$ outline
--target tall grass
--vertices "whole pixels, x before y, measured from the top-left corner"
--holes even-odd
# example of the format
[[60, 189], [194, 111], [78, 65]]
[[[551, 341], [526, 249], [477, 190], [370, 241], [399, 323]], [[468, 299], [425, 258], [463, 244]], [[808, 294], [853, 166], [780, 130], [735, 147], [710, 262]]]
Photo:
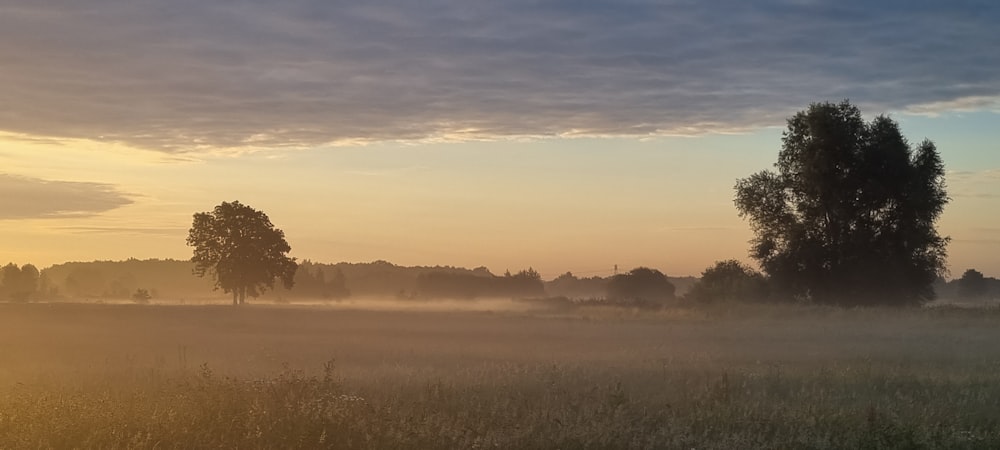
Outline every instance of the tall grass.
[[224, 309], [74, 308], [43, 312], [26, 305], [0, 310], [0, 355], [5, 362], [0, 391], [0, 448], [649, 448], [1000, 448], [1000, 351], [992, 343], [1000, 335], [995, 314], [937, 311], [746, 309], [737, 313], [638, 314], [591, 311], [577, 318], [471, 313], [326, 312], [322, 310], [252, 309], [236, 312]]

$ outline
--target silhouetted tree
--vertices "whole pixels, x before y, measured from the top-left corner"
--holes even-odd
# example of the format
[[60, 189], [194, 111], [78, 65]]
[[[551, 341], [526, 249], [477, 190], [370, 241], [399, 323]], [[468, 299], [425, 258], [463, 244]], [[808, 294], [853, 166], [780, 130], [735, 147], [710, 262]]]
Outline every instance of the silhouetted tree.
[[865, 123], [858, 108], [846, 101], [839, 104], [817, 103], [789, 119], [776, 165], [777, 172], [763, 171], [737, 182], [735, 203], [741, 216], [748, 219], [755, 234], [749, 254], [758, 261], [775, 289], [785, 296], [824, 303], [857, 304], [917, 304], [933, 298], [932, 282], [945, 271], [946, 238], [938, 235], [935, 224], [948, 200], [945, 190], [943, 165], [934, 144], [926, 140], [913, 149], [901, 134], [897, 123], [883, 115]]
[[625, 274], [619, 274], [612, 277], [607, 284], [607, 295], [610, 300], [636, 300], [648, 302], [660, 303], [674, 298], [675, 288], [663, 273], [657, 270], [644, 267], [638, 267]]
[[553, 296], [563, 296], [569, 298], [594, 298], [602, 296], [606, 293], [606, 287], [608, 280], [597, 276], [586, 278], [579, 278], [570, 272], [567, 272], [546, 283], [544, 287], [547, 294]]
[[38, 288], [40, 273], [38, 269], [33, 264], [26, 264], [21, 267], [20, 274], [20, 279], [17, 288], [13, 293], [12, 296], [15, 300], [22, 301], [26, 301], [33, 297], [37, 292]]
[[145, 304], [149, 303], [149, 302], [152, 297], [148, 290], [140, 288], [135, 291], [131, 296], [132, 300], [137, 303], [141, 304]]
[[958, 296], [967, 299], [982, 298], [986, 296], [989, 290], [989, 286], [987, 280], [981, 272], [973, 269], [967, 269], [958, 281]]
[[10, 263], [2, 267], [4, 268], [0, 269], [0, 290], [6, 297], [9, 297], [16, 287], [20, 279], [20, 269], [15, 263]]
[[274, 227], [267, 215], [250, 207], [236, 201], [219, 204], [212, 212], [196, 213], [187, 240], [188, 245], [195, 248], [192, 260], [195, 264], [194, 273], [199, 276], [211, 273], [215, 281], [215, 287], [233, 295], [233, 304], [244, 304], [247, 295], [257, 297], [264, 288], [273, 288], [275, 280], [280, 278], [285, 286], [289, 288], [293, 285], [297, 265], [294, 259], [287, 256], [290, 248], [284, 237], [283, 231]]
[[0, 276], [0, 280], [4, 294], [12, 300], [22, 302], [31, 299], [38, 292], [38, 283], [40, 274], [37, 268], [31, 264], [26, 264], [20, 267], [13, 263], [10, 263], [3, 267]]
[[529, 267], [527, 270], [522, 270], [512, 275], [508, 270], [503, 280], [499, 280], [497, 284], [496, 293], [514, 298], [523, 298], [541, 296], [545, 295], [544, 285], [538, 272]]
[[761, 301], [767, 298], [768, 292], [766, 280], [763, 275], [749, 267], [735, 260], [717, 261], [713, 266], [706, 269], [687, 295], [691, 299], [701, 302], [718, 301]]

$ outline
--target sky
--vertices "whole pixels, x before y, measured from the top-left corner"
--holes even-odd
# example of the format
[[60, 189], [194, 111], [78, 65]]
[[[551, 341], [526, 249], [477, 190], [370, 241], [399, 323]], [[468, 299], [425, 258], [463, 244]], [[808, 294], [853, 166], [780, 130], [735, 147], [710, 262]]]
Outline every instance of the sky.
[[458, 0], [344, 2], [323, 0], [201, 2], [197, 1], [110, 0], [26, 2], [0, 0], [0, 260], [44, 266], [70, 261], [191, 257], [185, 239], [194, 214], [235, 199], [263, 211], [285, 232], [295, 257], [321, 262], [385, 260], [402, 265], [486, 266], [496, 273], [533, 267], [548, 279], [567, 271], [587, 276], [647, 265], [674, 276], [695, 275], [718, 259], [746, 259], [750, 229], [732, 206], [735, 180], [773, 166], [786, 119], [814, 102], [849, 99], [868, 115], [890, 114], [911, 141], [934, 140], [946, 165], [950, 202], [938, 225], [950, 237], [949, 266], [954, 277], [970, 267], [1000, 277], [1000, 27], [1000, 3], [993, 1], [652, 0], [487, 2]]

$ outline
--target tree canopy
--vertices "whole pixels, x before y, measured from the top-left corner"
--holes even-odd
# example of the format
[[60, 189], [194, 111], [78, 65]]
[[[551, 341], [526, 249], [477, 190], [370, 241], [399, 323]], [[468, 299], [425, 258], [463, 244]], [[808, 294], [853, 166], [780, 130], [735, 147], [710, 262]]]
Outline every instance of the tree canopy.
[[443, 298], [470, 299], [488, 297], [527, 298], [545, 296], [545, 289], [544, 284], [539, 273], [532, 268], [512, 274], [508, 271], [502, 276], [495, 276], [488, 272], [461, 272], [433, 271], [419, 275], [416, 280], [416, 290], [419, 295], [425, 298]]
[[726, 260], [717, 262], [702, 272], [701, 277], [692, 287], [687, 297], [700, 302], [721, 301], [761, 301], [767, 298], [768, 292], [767, 284], [763, 275], [736, 260]]
[[612, 277], [606, 285], [608, 299], [619, 300], [639, 300], [648, 302], [659, 303], [674, 299], [675, 287], [663, 273], [658, 270], [642, 267], [638, 267], [625, 274], [619, 274]]
[[958, 296], [965, 299], [969, 299], [982, 298], [987, 296], [989, 291], [989, 283], [982, 273], [974, 269], [967, 269], [958, 281]]
[[12, 300], [25, 302], [37, 293], [40, 274], [38, 269], [33, 264], [26, 264], [20, 267], [13, 263], [10, 263], [0, 269], [0, 291]]
[[283, 231], [274, 227], [267, 215], [250, 207], [235, 201], [220, 204], [211, 212], [196, 213], [187, 240], [188, 245], [195, 248], [192, 260], [195, 264], [194, 273], [202, 277], [209, 273], [213, 276], [216, 288], [221, 288], [224, 292], [233, 294], [234, 305], [245, 303], [247, 294], [256, 298], [265, 288], [273, 288], [276, 279], [281, 279], [284, 285], [290, 289], [293, 284], [297, 266], [295, 259], [287, 256], [291, 248], [285, 239]]
[[737, 181], [735, 203], [741, 217], [747, 218], [755, 235], [749, 254], [758, 261], [779, 294], [818, 302], [851, 305], [878, 304], [918, 304], [934, 297], [932, 282], [945, 272], [946, 245], [949, 239], [938, 234], [935, 224], [948, 200], [944, 182], [944, 166], [933, 143], [927, 139], [914, 147], [903, 137], [897, 123], [883, 114], [866, 123], [859, 109], [846, 101], [838, 104], [817, 103], [789, 118], [774, 171], [763, 171]]

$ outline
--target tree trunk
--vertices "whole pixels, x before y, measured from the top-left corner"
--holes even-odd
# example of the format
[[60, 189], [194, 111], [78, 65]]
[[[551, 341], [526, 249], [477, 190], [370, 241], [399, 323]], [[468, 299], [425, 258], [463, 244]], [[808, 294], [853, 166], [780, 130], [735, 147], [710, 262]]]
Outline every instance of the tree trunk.
[[240, 289], [240, 299], [239, 303], [242, 305], [245, 304], [246, 294], [246, 288], [247, 287], [243, 286]]
[[235, 289], [232, 291], [233, 297], [233, 304], [234, 306], [238, 305], [238, 298], [237, 289]]

